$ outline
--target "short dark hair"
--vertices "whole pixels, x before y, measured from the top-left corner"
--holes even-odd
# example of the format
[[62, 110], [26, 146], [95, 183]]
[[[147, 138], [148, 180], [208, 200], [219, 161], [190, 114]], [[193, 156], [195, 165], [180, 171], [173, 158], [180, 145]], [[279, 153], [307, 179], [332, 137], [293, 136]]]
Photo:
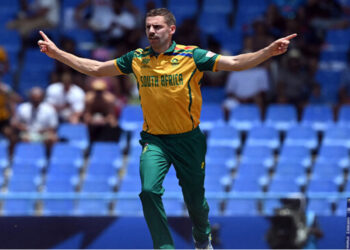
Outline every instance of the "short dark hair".
[[165, 8], [156, 8], [158, 9], [153, 9], [148, 12], [147, 11], [146, 17], [160, 16], [164, 16], [165, 20], [165, 21], [169, 26], [174, 25], [176, 25], [176, 20], [172, 12]]

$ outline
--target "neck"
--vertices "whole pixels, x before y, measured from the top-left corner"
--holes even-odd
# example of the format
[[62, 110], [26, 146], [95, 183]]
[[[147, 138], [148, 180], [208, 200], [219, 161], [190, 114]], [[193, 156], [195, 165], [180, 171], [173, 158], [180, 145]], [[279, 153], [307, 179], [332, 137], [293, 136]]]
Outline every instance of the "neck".
[[172, 44], [172, 40], [169, 40], [164, 46], [158, 47], [157, 48], [153, 47], [152, 46], [153, 51], [157, 53], [158, 54], [164, 53], [165, 51], [169, 49]]

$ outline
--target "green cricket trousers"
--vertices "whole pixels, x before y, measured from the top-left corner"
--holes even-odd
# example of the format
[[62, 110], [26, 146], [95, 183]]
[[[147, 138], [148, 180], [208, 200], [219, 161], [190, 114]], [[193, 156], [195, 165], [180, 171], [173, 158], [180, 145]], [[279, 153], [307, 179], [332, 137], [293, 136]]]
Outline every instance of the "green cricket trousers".
[[194, 240], [198, 242], [204, 242], [209, 239], [210, 231], [210, 225], [208, 219], [209, 208], [204, 195], [206, 141], [205, 136], [198, 127], [187, 133], [172, 135], [152, 135], [145, 132], [141, 132], [141, 138], [140, 142], [143, 148], [140, 160], [140, 172], [142, 187], [140, 198], [142, 203], [144, 215], [146, 221], [152, 237], [154, 249], [174, 249], [174, 243], [168, 225], [166, 214], [162, 201], [162, 195], [164, 191], [162, 184], [172, 163], [175, 168], [180, 187], [181, 186], [184, 199], [193, 225], [192, 232]]

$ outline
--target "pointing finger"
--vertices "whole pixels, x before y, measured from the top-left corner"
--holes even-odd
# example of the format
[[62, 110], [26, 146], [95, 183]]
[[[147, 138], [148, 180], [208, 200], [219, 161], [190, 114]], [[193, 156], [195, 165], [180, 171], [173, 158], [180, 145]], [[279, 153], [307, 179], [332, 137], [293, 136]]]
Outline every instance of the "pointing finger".
[[50, 41], [50, 40], [43, 31], [39, 31], [40, 34], [46, 42]]
[[284, 37], [284, 39], [290, 40], [296, 37], [298, 35], [295, 33], [293, 34], [292, 34], [288, 36]]

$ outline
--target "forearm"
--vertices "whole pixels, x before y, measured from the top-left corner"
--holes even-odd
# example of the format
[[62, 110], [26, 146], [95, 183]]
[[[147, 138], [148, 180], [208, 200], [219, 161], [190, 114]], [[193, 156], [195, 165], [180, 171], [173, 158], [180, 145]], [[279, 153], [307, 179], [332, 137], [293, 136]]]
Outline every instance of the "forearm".
[[239, 71], [249, 69], [254, 67], [269, 59], [271, 56], [267, 48], [265, 48], [258, 51], [250, 53], [242, 54], [235, 56], [230, 56], [226, 58], [222, 59], [224, 60], [228, 60], [229, 62], [222, 65], [220, 65], [220, 60], [218, 64], [218, 68], [219, 70], [232, 71]]
[[98, 61], [79, 57], [69, 53], [62, 50], [59, 50], [55, 59], [56, 59], [61, 62], [84, 74], [91, 76], [95, 76], [97, 77], [102, 75], [99, 73], [99, 69], [102, 63]]

